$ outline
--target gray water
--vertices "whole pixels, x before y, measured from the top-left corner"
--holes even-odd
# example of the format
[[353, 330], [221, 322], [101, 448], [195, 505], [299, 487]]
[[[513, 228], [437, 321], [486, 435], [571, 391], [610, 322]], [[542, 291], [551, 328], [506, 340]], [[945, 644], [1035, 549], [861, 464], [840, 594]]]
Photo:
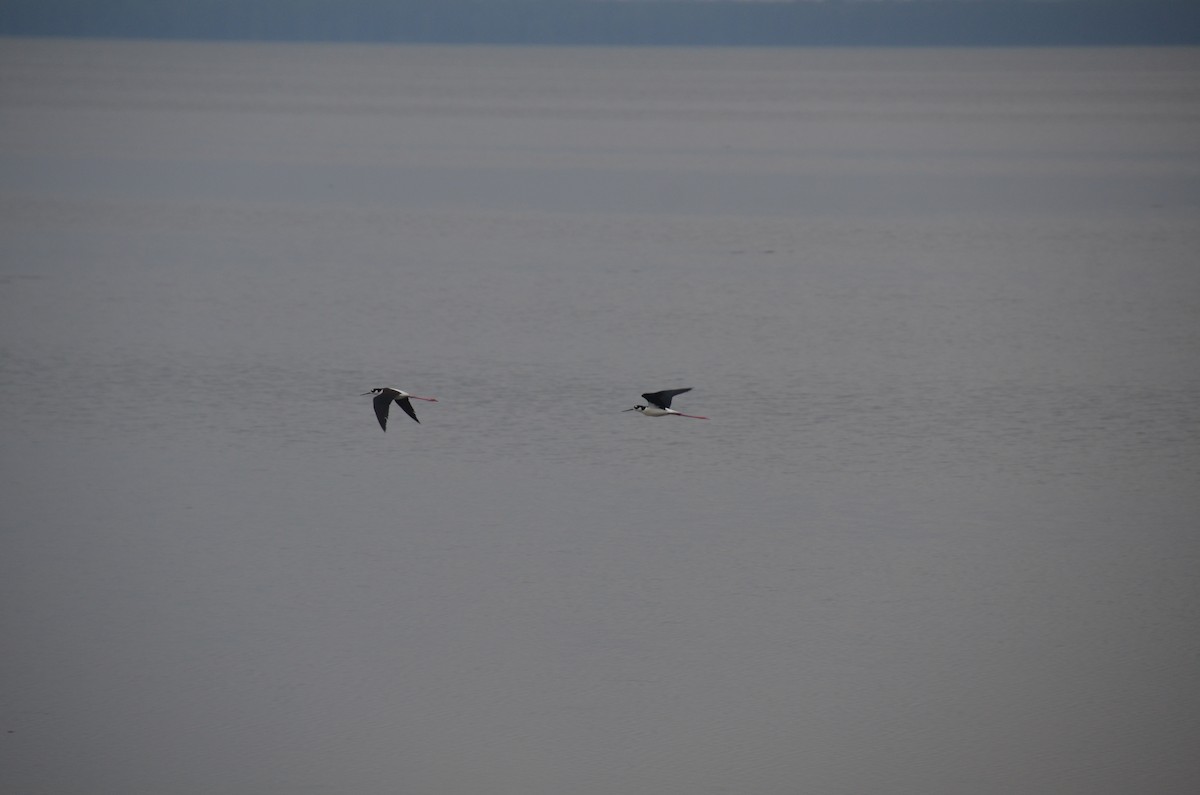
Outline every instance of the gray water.
[[[532, 795], [1190, 793], [1200, 791], [1200, 322], [1200, 53], [1194, 50], [659, 50], [220, 45], [0, 40], [0, 398], [3, 632], [0, 787], [11, 793]], [[379, 431], [364, 391], [385, 384], [440, 398]], [[643, 392], [687, 386], [674, 407], [709, 421], [622, 414]]]

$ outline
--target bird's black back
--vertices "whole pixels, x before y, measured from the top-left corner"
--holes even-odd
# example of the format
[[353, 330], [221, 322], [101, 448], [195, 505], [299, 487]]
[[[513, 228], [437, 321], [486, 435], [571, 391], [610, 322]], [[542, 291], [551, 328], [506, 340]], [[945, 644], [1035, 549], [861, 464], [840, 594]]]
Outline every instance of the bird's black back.
[[670, 390], [665, 390], [653, 393], [645, 393], [641, 395], [647, 402], [659, 408], [664, 409], [670, 408], [671, 403], [674, 396], [690, 391], [692, 388], [685, 388]]

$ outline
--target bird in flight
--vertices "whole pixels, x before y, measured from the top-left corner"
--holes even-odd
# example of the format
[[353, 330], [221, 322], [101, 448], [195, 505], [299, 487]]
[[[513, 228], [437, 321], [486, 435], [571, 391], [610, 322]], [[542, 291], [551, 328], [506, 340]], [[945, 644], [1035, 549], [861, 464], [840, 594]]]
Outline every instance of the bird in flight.
[[416, 422], [420, 422], [415, 413], [410, 401], [412, 399], [422, 400], [432, 402], [437, 402], [436, 398], [428, 397], [420, 397], [392, 387], [374, 388], [363, 395], [374, 395], [373, 404], [376, 416], [382, 429], [386, 431], [389, 409], [393, 400]]
[[644, 416], [654, 417], [669, 416], [678, 416], [701, 419], [709, 418], [696, 415], [685, 414], [670, 408], [672, 400], [676, 395], [691, 391], [691, 387], [671, 390], [665, 390], [653, 393], [645, 393], [641, 396], [650, 405], [637, 405], [623, 411], [638, 411]]

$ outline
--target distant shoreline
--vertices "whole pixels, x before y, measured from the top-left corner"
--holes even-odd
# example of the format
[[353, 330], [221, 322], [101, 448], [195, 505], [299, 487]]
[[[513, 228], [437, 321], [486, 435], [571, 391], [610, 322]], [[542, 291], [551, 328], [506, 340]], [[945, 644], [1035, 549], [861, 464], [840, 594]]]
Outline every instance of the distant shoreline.
[[102, 4], [81, 0], [7, 0], [0, 8], [0, 36], [374, 43], [719, 46], [1200, 46], [1200, 3], [1184, 0], [914, 0], [903, 2], [844, 0], [773, 2], [654, 0], [295, 0], [107, 0]]

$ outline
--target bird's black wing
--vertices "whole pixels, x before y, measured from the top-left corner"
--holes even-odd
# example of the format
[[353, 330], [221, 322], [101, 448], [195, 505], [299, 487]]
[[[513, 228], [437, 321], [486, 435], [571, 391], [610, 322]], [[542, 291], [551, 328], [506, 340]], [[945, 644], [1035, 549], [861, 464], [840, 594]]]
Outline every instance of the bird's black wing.
[[641, 395], [647, 402], [662, 409], [666, 409], [670, 407], [673, 397], [689, 391], [693, 388], [685, 388], [670, 390], [665, 390], [654, 393], [645, 393]]
[[392, 398], [384, 394], [379, 394], [373, 400], [373, 405], [377, 418], [382, 429], [386, 432], [386, 427], [390, 405]]
[[399, 397], [394, 400], [413, 420], [419, 423], [419, 421], [408, 397]]

